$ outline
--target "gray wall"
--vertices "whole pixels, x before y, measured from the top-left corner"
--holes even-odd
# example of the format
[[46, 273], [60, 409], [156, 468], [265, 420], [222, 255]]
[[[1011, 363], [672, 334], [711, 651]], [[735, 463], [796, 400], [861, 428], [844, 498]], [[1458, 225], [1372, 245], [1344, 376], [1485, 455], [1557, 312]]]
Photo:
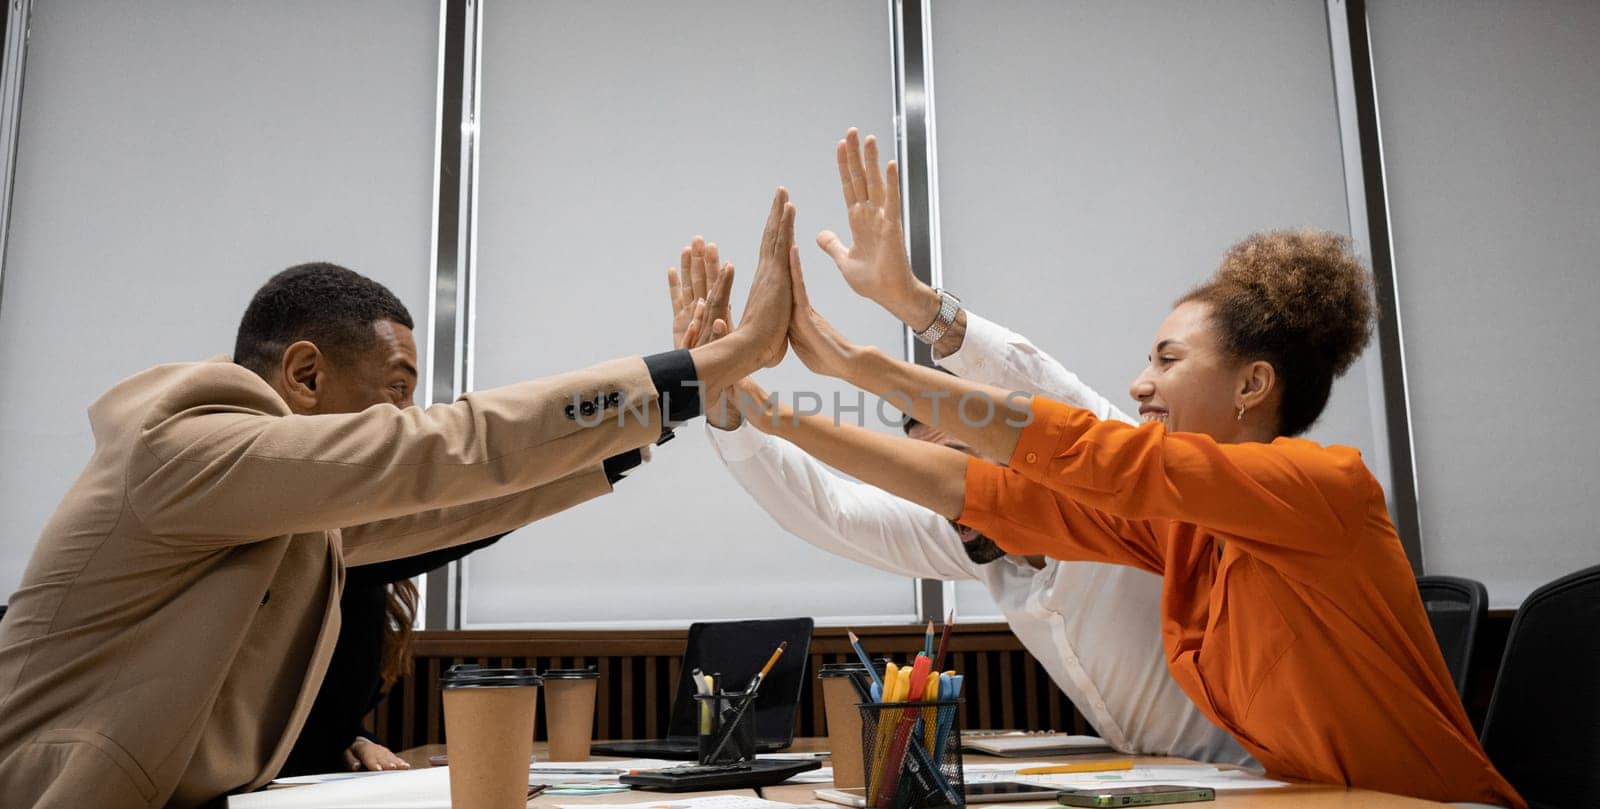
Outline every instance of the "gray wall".
[[[736, 302], [744, 300], [772, 190], [785, 183], [798, 210], [797, 230], [817, 307], [854, 338], [898, 352], [899, 325], [872, 304], [852, 294], [812, 240], [820, 228], [847, 232], [831, 145], [851, 124], [889, 136], [892, 112], [888, 14], [883, 3], [846, 1], [794, 4], [712, 0], [658, 4], [599, 2], [514, 3], [493, 0], [485, 5], [475, 385], [486, 387], [670, 346], [665, 270], [696, 233], [715, 241], [737, 268]], [[912, 581], [826, 554], [781, 530], [730, 478], [695, 421], [612, 494], [534, 524], [466, 561], [464, 626], [576, 624], [680, 625], [698, 619], [810, 614], [825, 622], [902, 622], [916, 617]], [[793, 357], [757, 378], [788, 401], [801, 389], [831, 395], [857, 392], [809, 373]]]
[[1592, 2], [1460, 2], [1456, 0], [1379, 0], [1368, 4], [1386, 162], [1397, 279], [1410, 379], [1426, 571], [1484, 580], [1495, 606], [1515, 606], [1533, 587], [1600, 560], [1600, 444], [1593, 411], [1600, 394], [1600, 364], [1593, 346], [1600, 303], [1600, 160], [1600, 4]]
[[157, 363], [194, 360], [230, 352], [239, 317], [251, 294], [273, 271], [318, 258], [344, 263], [386, 282], [425, 321], [431, 212], [438, 8], [434, 2], [139, 3], [39, 0], [32, 22], [0, 325], [0, 494], [0, 601], [15, 588], [44, 521], [92, 452], [85, 408], [115, 381]]

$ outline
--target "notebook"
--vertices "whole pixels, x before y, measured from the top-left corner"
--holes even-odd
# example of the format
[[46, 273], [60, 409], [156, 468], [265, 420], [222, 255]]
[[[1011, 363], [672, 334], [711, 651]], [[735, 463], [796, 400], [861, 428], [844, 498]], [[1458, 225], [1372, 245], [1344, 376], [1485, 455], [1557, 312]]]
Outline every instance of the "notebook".
[[962, 744], [964, 750], [1005, 757], [1020, 757], [1053, 756], [1105, 752], [1112, 749], [1102, 738], [1092, 736], [1057, 733], [1026, 733], [1028, 734], [963, 737]]
[[682, 760], [698, 758], [697, 707], [689, 674], [696, 667], [709, 674], [720, 672], [728, 688], [743, 689], [781, 642], [787, 641], [789, 645], [763, 683], [754, 706], [757, 752], [770, 752], [785, 749], [792, 743], [813, 626], [812, 618], [696, 623], [690, 626], [666, 738], [622, 741], [598, 741], [591, 746], [595, 754]]

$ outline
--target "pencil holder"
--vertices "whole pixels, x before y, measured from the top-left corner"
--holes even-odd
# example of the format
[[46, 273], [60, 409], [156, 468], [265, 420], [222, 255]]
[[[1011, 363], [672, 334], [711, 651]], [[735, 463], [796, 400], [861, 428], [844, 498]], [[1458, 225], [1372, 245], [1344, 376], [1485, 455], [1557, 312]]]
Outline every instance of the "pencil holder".
[[726, 692], [715, 694], [696, 694], [700, 764], [727, 764], [747, 761], [755, 759], [755, 696], [741, 692]]
[[863, 764], [867, 805], [873, 809], [927, 809], [965, 805], [958, 707], [960, 700], [860, 704]]

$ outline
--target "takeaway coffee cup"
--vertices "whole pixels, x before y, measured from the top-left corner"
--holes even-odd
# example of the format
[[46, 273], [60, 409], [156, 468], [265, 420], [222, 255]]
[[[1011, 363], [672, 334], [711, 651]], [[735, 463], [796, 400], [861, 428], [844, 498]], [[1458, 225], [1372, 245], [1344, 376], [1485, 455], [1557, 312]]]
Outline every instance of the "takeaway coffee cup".
[[549, 669], [542, 674], [549, 736], [549, 761], [585, 761], [589, 759], [599, 674], [593, 667], [581, 669]]
[[441, 678], [445, 718], [452, 806], [474, 809], [524, 809], [527, 801], [528, 774], [540, 679], [533, 669], [489, 668], [457, 664]]
[[824, 707], [835, 786], [839, 788], [859, 788], [865, 785], [862, 752], [862, 722], [858, 704], [870, 701], [863, 691], [869, 677], [865, 665], [858, 663], [833, 663], [823, 665], [818, 675], [823, 687]]

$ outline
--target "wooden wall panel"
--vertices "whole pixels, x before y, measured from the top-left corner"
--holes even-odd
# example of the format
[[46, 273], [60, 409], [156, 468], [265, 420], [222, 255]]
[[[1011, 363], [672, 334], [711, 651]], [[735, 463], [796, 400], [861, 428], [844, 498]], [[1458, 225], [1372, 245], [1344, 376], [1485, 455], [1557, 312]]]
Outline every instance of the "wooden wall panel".
[[[596, 665], [602, 676], [597, 694], [595, 737], [607, 739], [652, 738], [666, 733], [674, 688], [679, 676], [687, 630], [645, 630], [604, 632], [494, 631], [417, 632], [413, 672], [400, 680], [372, 714], [371, 725], [378, 740], [395, 750], [444, 741], [439, 677], [451, 665], [462, 662], [547, 669]], [[946, 668], [966, 673], [966, 702], [961, 710], [963, 726], [969, 729], [1010, 728], [1094, 732], [1004, 624], [958, 625], [952, 632]], [[814, 633], [797, 720], [797, 736], [826, 735], [821, 689], [815, 675], [823, 664], [856, 660], [843, 629], [823, 628]], [[905, 660], [922, 647], [922, 627], [872, 627], [856, 630], [869, 652]], [[545, 716], [541, 710], [536, 727], [536, 738], [545, 739]]]

